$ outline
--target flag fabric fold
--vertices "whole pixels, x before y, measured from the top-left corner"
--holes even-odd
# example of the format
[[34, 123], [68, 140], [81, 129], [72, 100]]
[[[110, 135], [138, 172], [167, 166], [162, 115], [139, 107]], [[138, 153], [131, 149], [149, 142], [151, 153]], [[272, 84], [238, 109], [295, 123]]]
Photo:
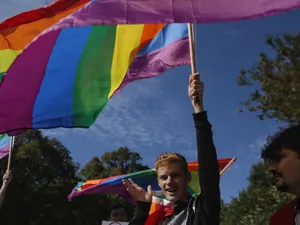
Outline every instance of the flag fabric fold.
[[9, 154], [10, 148], [10, 140], [11, 136], [10, 138], [7, 134], [3, 134], [1, 135], [0, 136], [0, 159], [1, 159], [7, 155]]
[[71, 27], [59, 30], [48, 29], [30, 43], [16, 59], [7, 72], [0, 86], [0, 96], [6, 96], [0, 99], [0, 104], [7, 106], [0, 111], [0, 133], [13, 132], [25, 129], [43, 129], [61, 127], [71, 128], [78, 127], [89, 127], [95, 120], [110, 98], [130, 82], [140, 79], [153, 77], [173, 67], [190, 64], [187, 24], [141, 24], [137, 25], [90, 26], [82, 27]]
[[[151, 185], [153, 190], [153, 195], [159, 198], [164, 198], [161, 190], [157, 182], [157, 177], [155, 169], [146, 170], [134, 173], [95, 180], [89, 180], [85, 182], [81, 182], [74, 188], [69, 196], [68, 195], [69, 200], [75, 197], [83, 195], [95, 194], [104, 193], [113, 193], [122, 196], [127, 200], [133, 203], [135, 202], [133, 198], [129, 195], [122, 183], [122, 180], [131, 178], [134, 181], [140, 186], [146, 190], [148, 185]], [[189, 162], [188, 165], [189, 172], [191, 173], [192, 179], [188, 186], [188, 190], [191, 195], [195, 196], [200, 193], [199, 179], [198, 170], [198, 162]], [[221, 175], [225, 172], [236, 159], [236, 157], [232, 158], [228, 158], [220, 159], [217, 161], [219, 162], [220, 174]]]
[[189, 1], [177, 0], [149, 0], [145, 1], [137, 0], [93, 0], [81, 10], [76, 12], [58, 24], [56, 29], [60, 29], [64, 27], [77, 26], [100, 25], [126, 24], [181, 23], [201, 23], [224, 22], [251, 19], [269, 16], [300, 8], [300, 0], [263, 0], [259, 1], [251, 0], [216, 0], [212, 1], [198, 0]]

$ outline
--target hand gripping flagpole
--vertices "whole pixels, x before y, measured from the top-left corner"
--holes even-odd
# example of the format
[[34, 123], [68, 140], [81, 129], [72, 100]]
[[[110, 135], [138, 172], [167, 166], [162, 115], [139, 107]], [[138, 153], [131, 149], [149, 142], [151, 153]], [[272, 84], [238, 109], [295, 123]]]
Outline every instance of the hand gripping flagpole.
[[15, 136], [12, 136], [10, 139], [10, 146], [8, 160], [7, 171], [9, 171], [11, 166], [11, 161], [13, 146], [14, 146]]
[[[188, 27], [189, 43], [190, 54], [191, 66], [191, 71], [192, 75], [195, 75], [196, 73], [196, 61], [195, 52], [196, 46], [195, 29], [195, 25], [191, 23], [188, 23]], [[199, 100], [199, 96], [195, 96], [194, 100], [194, 104], [197, 105], [199, 105], [200, 101]], [[199, 81], [200, 79], [200, 74], [199, 76]]]

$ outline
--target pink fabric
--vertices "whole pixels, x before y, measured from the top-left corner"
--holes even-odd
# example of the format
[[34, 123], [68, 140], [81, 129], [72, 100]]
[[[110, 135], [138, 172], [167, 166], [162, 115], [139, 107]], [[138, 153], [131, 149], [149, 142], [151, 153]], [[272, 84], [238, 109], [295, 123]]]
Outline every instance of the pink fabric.
[[295, 9], [300, 8], [300, 0], [125, 0], [96, 0], [91, 2], [83, 8], [66, 18], [62, 20], [57, 24], [57, 28], [73, 26], [99, 25], [122, 24], [172, 23], [200, 23], [223, 22], [247, 19], [252, 19], [260, 17], [265, 17]]

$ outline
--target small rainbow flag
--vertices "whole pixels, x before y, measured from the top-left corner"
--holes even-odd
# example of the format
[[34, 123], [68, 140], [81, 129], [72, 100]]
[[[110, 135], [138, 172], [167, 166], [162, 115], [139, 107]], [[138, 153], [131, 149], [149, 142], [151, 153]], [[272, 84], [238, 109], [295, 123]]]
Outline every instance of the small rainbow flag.
[[[83, 195], [105, 193], [112, 193], [117, 194], [123, 196], [127, 200], [133, 203], [135, 202], [134, 200], [126, 190], [121, 180], [130, 178], [146, 190], [148, 185], [152, 186], [154, 196], [163, 199], [164, 197], [160, 188], [157, 182], [157, 175], [155, 169], [150, 169], [134, 173], [106, 178], [97, 180], [89, 180], [85, 182], [80, 182], [73, 190], [69, 196], [68, 195], [69, 200], [77, 196]], [[188, 168], [192, 176], [192, 179], [188, 186], [188, 190], [193, 196], [197, 196], [200, 192], [199, 180], [198, 169], [198, 162], [188, 162]], [[220, 174], [221, 175], [227, 170], [236, 159], [236, 157], [232, 158], [219, 159], [218, 162], [219, 162]]]
[[9, 154], [10, 148], [10, 141], [11, 137], [6, 134], [2, 134], [1, 136], [0, 134], [0, 159], [4, 157]]

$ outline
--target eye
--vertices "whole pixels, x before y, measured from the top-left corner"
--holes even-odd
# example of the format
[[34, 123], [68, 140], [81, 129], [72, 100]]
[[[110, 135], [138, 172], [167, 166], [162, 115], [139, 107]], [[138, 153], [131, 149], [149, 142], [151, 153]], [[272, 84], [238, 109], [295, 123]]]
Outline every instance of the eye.
[[177, 178], [180, 177], [180, 174], [178, 173], [175, 173], [171, 174], [172, 179], [173, 178]]
[[168, 176], [164, 175], [163, 175], [158, 178], [161, 180], [167, 180]]
[[275, 154], [272, 158], [268, 160], [268, 164], [270, 165], [271, 164], [277, 163], [275, 164], [279, 163], [280, 163], [280, 162], [285, 156], [285, 154], [281, 153], [277, 153], [279, 154]]

